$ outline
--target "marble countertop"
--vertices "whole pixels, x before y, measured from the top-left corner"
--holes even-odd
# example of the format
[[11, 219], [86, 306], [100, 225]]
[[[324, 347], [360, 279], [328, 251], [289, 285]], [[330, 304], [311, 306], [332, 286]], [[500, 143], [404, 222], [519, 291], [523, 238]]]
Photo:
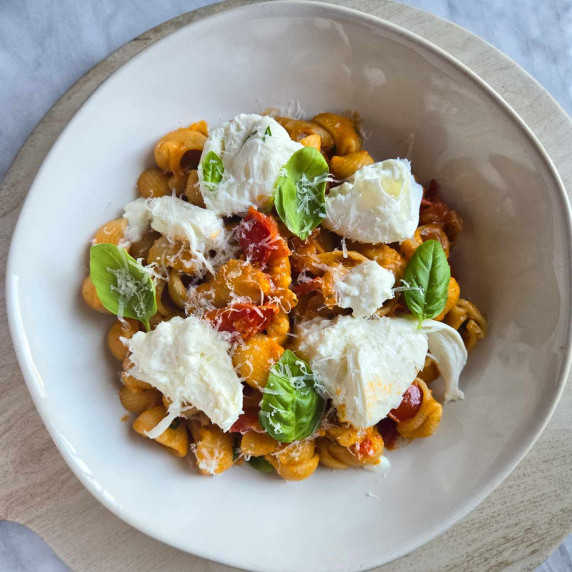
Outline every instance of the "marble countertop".
[[[145, 0], [82, 0], [61, 0], [49, 3], [38, 0], [1, 0], [0, 6], [0, 180], [4, 175], [16, 154], [36, 124], [66, 90], [92, 67], [113, 51], [134, 37], [164, 21], [214, 2], [202, 0], [162, 0], [156, 3]], [[482, 0], [478, 2], [463, 0], [408, 0], [406, 3], [456, 23], [491, 43], [517, 62], [542, 84], [568, 113], [572, 113], [572, 0], [519, 0], [513, 3], [502, 0]], [[69, 570], [37, 536], [23, 526], [0, 521], [0, 570], [8, 572], [59, 572]], [[551, 557], [539, 570], [543, 572], [553, 572], [572, 569], [572, 536]]]

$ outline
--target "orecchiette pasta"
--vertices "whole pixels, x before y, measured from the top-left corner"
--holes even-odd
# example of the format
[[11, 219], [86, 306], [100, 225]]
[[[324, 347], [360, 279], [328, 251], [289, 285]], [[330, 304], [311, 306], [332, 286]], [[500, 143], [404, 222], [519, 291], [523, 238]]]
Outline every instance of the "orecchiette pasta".
[[191, 273], [197, 269], [197, 263], [189, 247], [182, 243], [174, 241], [170, 241], [165, 237], [162, 236], [155, 241], [149, 250], [147, 258], [147, 263], [158, 265], [159, 267], [170, 268], [180, 272]]
[[168, 288], [169, 295], [172, 300], [179, 308], [184, 309], [187, 303], [187, 290], [182, 281], [180, 272], [172, 271], [169, 273]]
[[355, 250], [367, 258], [376, 262], [384, 268], [394, 273], [397, 284], [404, 274], [407, 263], [403, 256], [395, 249], [385, 244], [371, 245], [348, 242], [347, 247], [351, 250]]
[[418, 374], [418, 377], [422, 380], [427, 384], [429, 384], [437, 379], [440, 375], [437, 363], [432, 357], [426, 355], [424, 367]]
[[267, 332], [270, 339], [282, 346], [286, 344], [288, 337], [288, 333], [290, 329], [290, 323], [288, 313], [284, 311], [280, 311], [275, 316], [269, 326]]
[[343, 465], [338, 468], [356, 467], [378, 464], [384, 448], [383, 439], [375, 427], [364, 429], [358, 429], [347, 424], [331, 427], [326, 430], [326, 436], [319, 442], [320, 454], [324, 456], [326, 466], [333, 468], [334, 464]]
[[436, 224], [429, 224], [418, 227], [416, 230], [413, 238], [404, 241], [401, 245], [401, 252], [407, 260], [410, 260], [417, 248], [427, 240], [436, 240], [440, 242], [447, 257], [449, 256], [449, 239], [442, 227]]
[[158, 313], [164, 317], [169, 318], [179, 314], [180, 309], [172, 298], [168, 294], [168, 283], [161, 279], [158, 279], [156, 283], [156, 301]]
[[198, 171], [193, 169], [189, 174], [186, 184], [185, 191], [185, 195], [189, 203], [193, 204], [202, 208], [205, 208], [205, 203], [199, 188], [199, 184]]

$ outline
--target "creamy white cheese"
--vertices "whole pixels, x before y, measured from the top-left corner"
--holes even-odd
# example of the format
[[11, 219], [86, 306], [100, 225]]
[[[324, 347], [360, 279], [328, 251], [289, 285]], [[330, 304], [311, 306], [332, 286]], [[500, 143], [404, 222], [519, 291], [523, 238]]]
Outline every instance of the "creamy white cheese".
[[167, 418], [147, 434], [153, 439], [162, 433], [186, 406], [192, 405], [205, 413], [210, 419], [224, 430], [229, 430], [242, 411], [243, 396], [241, 382], [235, 371], [229, 354], [230, 344], [205, 320], [191, 316], [186, 318], [175, 317], [168, 321], [158, 324], [156, 328], [149, 332], [138, 332], [129, 340], [130, 360], [132, 364], [129, 374], [140, 380], [148, 383], [160, 390], [171, 402]]
[[333, 286], [337, 301], [337, 305], [342, 308], [352, 308], [354, 317], [365, 317], [372, 316], [383, 303], [394, 296], [392, 289], [396, 278], [392, 272], [380, 266], [377, 262], [368, 260], [350, 269], [350, 272], [342, 276], [334, 282]]
[[[200, 190], [207, 208], [220, 215], [228, 216], [236, 214], [244, 214], [251, 205], [265, 210], [272, 205], [275, 183], [283, 166], [296, 151], [302, 148], [302, 145], [291, 140], [286, 130], [271, 117], [251, 114], [241, 114], [212, 130], [205, 144], [199, 167], [199, 180]], [[212, 151], [221, 158], [224, 169], [222, 180], [215, 186], [206, 185], [203, 175], [202, 160]]]
[[418, 225], [420, 205], [423, 191], [421, 186], [415, 182], [409, 161], [404, 159], [392, 159], [359, 168], [356, 173], [340, 186], [331, 189], [326, 198], [326, 218], [322, 224], [327, 228], [347, 238], [366, 243], [383, 243], [400, 242], [413, 236], [414, 232]]
[[149, 229], [151, 220], [151, 214], [147, 206], [147, 200], [144, 198], [139, 198], [127, 204], [124, 208], [123, 218], [125, 218], [127, 222], [127, 227], [124, 234], [124, 240], [128, 243], [138, 242], [143, 236], [144, 233]]
[[427, 337], [411, 325], [411, 321], [405, 318], [379, 318], [367, 320], [350, 316], [339, 316], [333, 321], [318, 319], [301, 324], [299, 332], [300, 339], [299, 352], [307, 360], [327, 395], [332, 398], [340, 419], [360, 428], [370, 427], [385, 417], [390, 410], [399, 406], [404, 392], [412, 383], [423, 366], [428, 347]]
[[217, 249], [224, 240], [224, 222], [212, 212], [208, 210], [186, 202], [176, 197], [170, 196], [164, 196], [149, 200], [148, 206], [151, 216], [151, 227], [171, 240], [188, 241], [192, 249], [204, 253], [212, 249]]
[[127, 221], [127, 225], [122, 246], [128, 247], [132, 243], [141, 239], [144, 233], [151, 228], [164, 235], [170, 240], [188, 243], [196, 259], [212, 271], [210, 260], [211, 250], [220, 258], [219, 262], [224, 261], [225, 255], [231, 253], [232, 247], [228, 243], [223, 220], [211, 211], [186, 202], [174, 196], [168, 195], [163, 197], [148, 199], [140, 198], [127, 204], [123, 216]]
[[429, 352], [434, 358], [438, 365], [440, 373], [445, 385], [445, 392], [444, 397], [445, 401], [463, 399], [464, 395], [458, 386], [460, 375], [467, 361], [467, 351], [462, 338], [457, 330], [440, 321], [426, 320], [422, 323], [421, 330], [427, 336]]

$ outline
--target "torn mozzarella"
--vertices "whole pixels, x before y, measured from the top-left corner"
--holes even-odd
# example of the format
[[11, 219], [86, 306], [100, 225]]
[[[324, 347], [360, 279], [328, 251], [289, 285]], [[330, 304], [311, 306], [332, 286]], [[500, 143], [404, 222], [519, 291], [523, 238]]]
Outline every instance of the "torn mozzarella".
[[411, 172], [410, 161], [403, 159], [391, 159], [360, 168], [356, 173], [340, 186], [332, 188], [326, 198], [326, 218], [322, 224], [327, 228], [349, 239], [371, 244], [399, 242], [412, 237], [418, 225], [419, 211], [423, 190], [416, 182]]
[[191, 405], [202, 411], [224, 431], [228, 431], [242, 411], [242, 385], [235, 371], [229, 354], [230, 343], [206, 321], [193, 316], [185, 318], [175, 317], [159, 324], [151, 332], [138, 332], [128, 341], [132, 366], [128, 374], [155, 387], [171, 402], [167, 417], [147, 434], [153, 439], [163, 433], [174, 419], [187, 407]]
[[[200, 190], [207, 208], [219, 215], [227, 216], [246, 213], [251, 205], [263, 210], [271, 207], [273, 200], [275, 184], [282, 168], [294, 153], [303, 147], [300, 143], [292, 141], [288, 133], [277, 121], [270, 117], [251, 114], [239, 114], [230, 121], [223, 124], [213, 130], [205, 143], [199, 167], [199, 180]], [[224, 169], [222, 180], [214, 185], [204, 180], [203, 161], [210, 152], [214, 152], [222, 161]]]

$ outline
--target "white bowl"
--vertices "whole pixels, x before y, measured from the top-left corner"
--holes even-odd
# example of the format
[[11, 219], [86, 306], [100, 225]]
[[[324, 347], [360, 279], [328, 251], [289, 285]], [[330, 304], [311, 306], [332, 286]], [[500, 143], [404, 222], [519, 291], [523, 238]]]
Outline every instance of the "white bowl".
[[[19, 360], [39, 413], [68, 464], [92, 494], [118, 516], [153, 537], [194, 554], [250, 570], [314, 572], [362, 570], [397, 558], [436, 536], [481, 502], [521, 460], [549, 419], [562, 390], [569, 361], [570, 281], [570, 212], [559, 177], [535, 137], [504, 102], [466, 68], [428, 42], [387, 22], [350, 10], [322, 4], [285, 2], [253, 5], [213, 16], [189, 25], [151, 46], [111, 76], [73, 118], [47, 157], [29, 193], [13, 238], [7, 277], [9, 321]], [[490, 336], [473, 351], [460, 383], [467, 399], [446, 406], [437, 436], [388, 454], [393, 467], [387, 477], [367, 471], [335, 472], [320, 468], [309, 480], [294, 484], [238, 467], [217, 478], [202, 477], [134, 433], [120, 419], [124, 413], [118, 399], [118, 368], [106, 351], [104, 337], [110, 321], [85, 309], [78, 291], [87, 270], [87, 245], [98, 225], [121, 214], [121, 206], [135, 197], [134, 183], [140, 171], [150, 163], [152, 146], [163, 133], [202, 118], [214, 124], [241, 112], [257, 112], [274, 105], [297, 102], [307, 115], [324, 110], [354, 109], [360, 113], [369, 136], [365, 146], [378, 159], [405, 155], [411, 144], [414, 171], [421, 180], [439, 179], [446, 199], [462, 214], [467, 224], [454, 256], [464, 295], [476, 302], [490, 317]]]

